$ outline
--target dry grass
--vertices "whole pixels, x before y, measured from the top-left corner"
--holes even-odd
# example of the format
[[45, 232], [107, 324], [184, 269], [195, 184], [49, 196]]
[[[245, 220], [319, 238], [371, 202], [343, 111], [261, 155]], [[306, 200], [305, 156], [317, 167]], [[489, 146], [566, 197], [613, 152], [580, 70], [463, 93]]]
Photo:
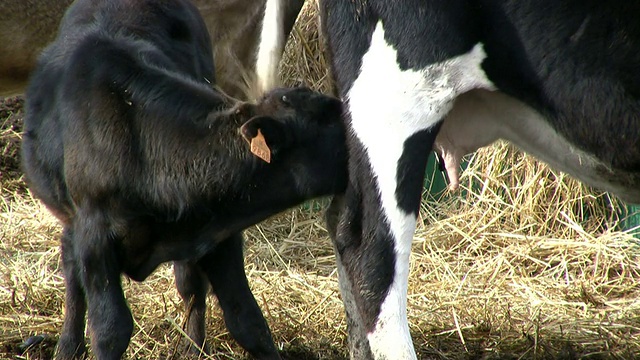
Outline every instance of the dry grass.
[[640, 299], [638, 282], [640, 278], [640, 248], [636, 239], [617, 229], [619, 201], [583, 185], [565, 175], [551, 171], [544, 165], [503, 143], [499, 143], [475, 154], [463, 176], [465, 183], [462, 193], [439, 202], [424, 201], [422, 215], [425, 225], [416, 232], [412, 262], [409, 315], [414, 331], [427, 333], [428, 347], [433, 346], [437, 334], [448, 339], [453, 350], [445, 358], [472, 358], [471, 354], [500, 358], [510, 355], [516, 358], [578, 358], [587, 357], [628, 359], [640, 354]]
[[[619, 201], [582, 185], [501, 143], [476, 153], [463, 175], [463, 190], [434, 202], [426, 194], [412, 254], [408, 313], [415, 345], [421, 359], [629, 359], [640, 356], [640, 246], [633, 237], [617, 230]], [[277, 341], [288, 359], [346, 359], [346, 326], [339, 294], [332, 247], [321, 219], [324, 201], [317, 201], [273, 218], [246, 231], [246, 270], [253, 290]], [[19, 176], [2, 177], [0, 222], [0, 358], [48, 359], [61, 327], [64, 289], [59, 263], [58, 238], [61, 230], [53, 216], [25, 190]], [[182, 304], [173, 286], [171, 267], [165, 264], [144, 283], [122, 280], [135, 320], [134, 334], [126, 356], [131, 359], [183, 358]], [[307, 13], [302, 30], [298, 29], [282, 72], [294, 83], [298, 77], [317, 88], [330, 89], [313, 18]], [[213, 359], [244, 359], [246, 355], [226, 332], [216, 303], [211, 297], [207, 328]], [[19, 133], [13, 125], [0, 133], [3, 150], [0, 172], [17, 174], [7, 166], [17, 153]], [[18, 343], [36, 334], [46, 334], [44, 344], [21, 356], [16, 355]], [[0, 123], [7, 123], [7, 113]], [[311, 36], [302, 40], [303, 33]]]
[[324, 93], [333, 93], [333, 84], [329, 68], [328, 60], [324, 51], [324, 40], [321, 35], [319, 19], [317, 15], [317, 1], [306, 1], [303, 9], [296, 23], [285, 49], [285, 56], [281, 64], [280, 71], [282, 78], [286, 86], [295, 86], [301, 84], [308, 86]]

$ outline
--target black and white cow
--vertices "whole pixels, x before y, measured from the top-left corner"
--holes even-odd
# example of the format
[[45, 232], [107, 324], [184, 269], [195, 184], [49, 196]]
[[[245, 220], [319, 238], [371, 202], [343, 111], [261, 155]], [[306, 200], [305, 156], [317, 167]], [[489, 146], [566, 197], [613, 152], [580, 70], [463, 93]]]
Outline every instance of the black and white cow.
[[409, 256], [428, 154], [434, 148], [444, 159], [452, 188], [458, 185], [458, 169], [461, 156], [501, 138], [589, 184], [611, 192], [629, 202], [640, 203], [640, 16], [640, 1], [608, 2], [593, 0], [455, 0], [443, 1], [421, 0], [320, 0], [320, 14], [330, 53], [332, 68], [339, 92], [346, 105], [350, 182], [343, 200], [335, 241], [341, 288], [348, 318], [351, 358], [356, 359], [416, 359], [406, 317]]
[[84, 351], [85, 315], [87, 311], [93, 352], [97, 359], [119, 359], [127, 348], [133, 328], [133, 321], [121, 288], [120, 273], [141, 282], [162, 262], [175, 261], [176, 285], [188, 308], [187, 333], [200, 347], [204, 344], [205, 299], [210, 285], [219, 302], [230, 334], [256, 359], [280, 359], [267, 325], [248, 286], [243, 267], [241, 230], [309, 198], [345, 191], [347, 176], [346, 150], [341, 101], [303, 88], [273, 90], [256, 104], [238, 103], [210, 87], [214, 79], [210, 40], [201, 16], [189, 0], [76, 0], [65, 15], [57, 38], [41, 55], [28, 88], [22, 161], [29, 187], [64, 225], [61, 248], [66, 290], [65, 319], [57, 351], [57, 359], [82, 358]]

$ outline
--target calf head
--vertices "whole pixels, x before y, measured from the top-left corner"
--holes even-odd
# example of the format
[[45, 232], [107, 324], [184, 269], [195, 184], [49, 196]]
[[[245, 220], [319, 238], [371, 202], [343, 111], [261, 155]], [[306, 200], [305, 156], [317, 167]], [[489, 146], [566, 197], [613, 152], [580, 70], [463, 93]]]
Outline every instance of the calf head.
[[236, 106], [230, 111], [236, 118], [238, 132], [240, 151], [249, 157], [249, 167], [245, 167], [243, 171], [245, 181], [240, 190], [235, 196], [251, 200], [247, 208], [267, 210], [273, 213], [315, 197], [336, 194], [344, 191], [348, 180], [347, 167], [347, 154], [344, 125], [342, 121], [342, 104], [339, 99], [316, 92], [306, 88], [285, 88], [270, 91], [256, 103], [242, 103]]
[[242, 104], [235, 111], [247, 119], [240, 129], [241, 134], [249, 143], [258, 144], [266, 152], [267, 156], [256, 155], [269, 163], [271, 154], [277, 157], [281, 155], [285, 156], [288, 150], [294, 151], [313, 147], [323, 143], [322, 149], [334, 148], [333, 153], [337, 152], [343, 154], [344, 146], [344, 128], [341, 120], [342, 104], [339, 99], [319, 93], [303, 87], [275, 89], [268, 93], [256, 104]]

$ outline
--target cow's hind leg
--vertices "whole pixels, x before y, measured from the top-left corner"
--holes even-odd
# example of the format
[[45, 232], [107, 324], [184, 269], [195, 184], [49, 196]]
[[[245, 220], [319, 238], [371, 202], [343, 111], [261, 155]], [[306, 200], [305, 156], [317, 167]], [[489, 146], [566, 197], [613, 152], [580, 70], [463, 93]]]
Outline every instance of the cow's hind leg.
[[370, 359], [372, 356], [366, 336], [366, 331], [362, 317], [358, 309], [354, 295], [354, 288], [351, 282], [353, 280], [345, 268], [341, 254], [344, 249], [343, 247], [338, 248], [337, 234], [340, 218], [345, 214], [341, 212], [345, 205], [345, 194], [334, 196], [325, 214], [325, 218], [328, 232], [333, 242], [336, 254], [336, 258], [339, 280], [340, 289], [344, 306], [346, 310], [348, 335], [350, 352], [350, 359]]
[[385, 154], [365, 150], [365, 144], [359, 141], [352, 145], [352, 154], [361, 158], [352, 162], [351, 185], [347, 190], [335, 241], [341, 290], [346, 309], [349, 332], [350, 355], [352, 359], [411, 359], [415, 356], [407, 322], [406, 309], [410, 251], [419, 205], [426, 162], [437, 132], [438, 124], [419, 130], [408, 136], [385, 141]]
[[61, 253], [65, 284], [65, 313], [63, 327], [61, 335], [57, 345], [55, 358], [62, 360], [83, 358], [86, 350], [84, 341], [85, 321], [86, 308], [85, 295], [82, 287], [78, 265], [74, 254], [73, 233], [71, 226], [67, 225], [64, 228], [61, 240]]
[[418, 69], [403, 69], [398, 63], [398, 53], [386, 40], [382, 24], [378, 23], [372, 35], [370, 47], [364, 55], [358, 76], [344, 97], [348, 100], [346, 120], [354, 136], [349, 139], [349, 156], [350, 184], [346, 192], [335, 241], [341, 289], [349, 322], [350, 350], [352, 359], [416, 359], [408, 326], [406, 310], [410, 252], [420, 201], [426, 163], [442, 120], [450, 110], [457, 95], [476, 87], [490, 86], [479, 66], [485, 56], [482, 46], [477, 45], [467, 53]]
[[188, 261], [176, 261], [174, 264], [174, 272], [177, 289], [185, 304], [186, 318], [186, 333], [194, 343], [189, 345], [189, 350], [193, 353], [200, 353], [201, 348], [205, 353], [209, 352], [205, 342], [205, 336], [206, 298], [209, 286], [205, 275], [196, 263]]
[[74, 221], [74, 235], [75, 255], [78, 262], [80, 276], [87, 301], [88, 313], [88, 322], [90, 331], [92, 352], [98, 360], [113, 359], [120, 359], [127, 348], [133, 329], [133, 320], [122, 290], [120, 278], [122, 267], [118, 252], [119, 235], [115, 231], [111, 217], [97, 209], [81, 207]]
[[268, 360], [281, 359], [272, 340], [271, 333], [259, 307], [249, 287], [244, 270], [243, 245], [243, 236], [238, 233], [221, 242], [215, 249], [200, 260], [199, 264], [207, 275], [224, 314], [225, 323], [230, 333], [242, 347], [248, 351], [255, 358]]

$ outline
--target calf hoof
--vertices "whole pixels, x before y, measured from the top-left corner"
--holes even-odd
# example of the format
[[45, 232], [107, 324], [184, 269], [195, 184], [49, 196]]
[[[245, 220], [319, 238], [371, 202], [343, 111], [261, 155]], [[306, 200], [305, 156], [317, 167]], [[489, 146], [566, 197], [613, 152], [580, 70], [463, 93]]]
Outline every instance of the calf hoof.
[[263, 360], [282, 360], [282, 357], [278, 354], [280, 353], [273, 353], [275, 354], [263, 355], [265, 356], [256, 357], [256, 359]]
[[86, 347], [83, 339], [80, 339], [63, 335], [62, 335], [58, 341], [55, 352], [54, 358], [57, 360], [69, 360], [84, 359], [86, 356]]
[[185, 350], [185, 354], [187, 354], [187, 358], [192, 359], [199, 359], [207, 357], [211, 352], [209, 345], [205, 342], [202, 344], [197, 344], [190, 340], [184, 340], [185, 344], [184, 348]]

